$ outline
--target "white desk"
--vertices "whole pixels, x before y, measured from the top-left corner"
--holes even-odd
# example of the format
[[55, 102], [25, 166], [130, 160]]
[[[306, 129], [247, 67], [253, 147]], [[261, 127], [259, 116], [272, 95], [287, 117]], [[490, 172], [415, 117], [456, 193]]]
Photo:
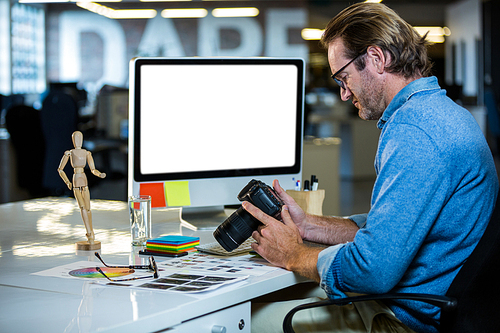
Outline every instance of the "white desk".
[[[43, 270], [79, 261], [97, 262], [92, 252], [75, 253], [75, 242], [85, 239], [85, 231], [76, 202], [73, 198], [47, 198], [4, 204], [0, 205], [0, 332], [152, 332], [166, 330], [170, 332], [211, 332], [214, 325], [224, 326], [227, 332], [250, 332], [250, 299], [296, 284], [306, 280], [292, 273], [281, 269], [259, 276], [254, 276], [234, 286], [229, 286], [210, 292], [209, 296], [201, 297], [191, 294], [181, 294], [170, 292], [114, 287], [97, 286], [83, 279], [71, 279], [32, 275]], [[102, 242], [101, 253], [106, 262], [117, 264], [138, 264], [146, 261], [147, 257], [137, 255], [138, 249], [130, 246], [129, 224], [126, 202], [91, 200], [96, 239]], [[169, 234], [197, 235], [202, 243], [214, 241], [211, 231], [193, 231], [180, 226], [178, 210], [153, 211], [153, 237]], [[163, 257], [156, 257], [157, 261], [163, 261]], [[241, 329], [240, 320], [246, 324]]]

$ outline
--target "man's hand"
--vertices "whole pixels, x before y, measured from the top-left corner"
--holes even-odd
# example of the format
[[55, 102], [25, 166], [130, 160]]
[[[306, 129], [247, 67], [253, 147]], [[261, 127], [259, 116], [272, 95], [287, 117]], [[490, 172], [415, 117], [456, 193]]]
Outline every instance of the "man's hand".
[[301, 239], [306, 239], [305, 231], [307, 214], [303, 210], [287, 192], [280, 186], [279, 182], [276, 178], [273, 182], [273, 187], [278, 195], [284, 202], [288, 209], [289, 215], [298, 229], [300, 233]]
[[317, 248], [312, 248], [304, 245], [298, 229], [291, 217], [288, 206], [285, 205], [282, 210], [282, 215], [283, 223], [262, 212], [262, 211], [250, 203], [245, 201], [242, 207], [264, 224], [251, 234], [257, 243], [252, 244], [252, 248], [264, 258], [274, 265], [293, 271], [312, 279], [319, 281], [319, 277], [316, 266], [318, 254], [323, 249]]
[[303, 242], [297, 227], [296, 227], [291, 218], [287, 206], [283, 206], [282, 213], [283, 224], [247, 202], [243, 202], [243, 206], [246, 210], [263, 223], [258, 229], [252, 233], [252, 237], [256, 240], [257, 243], [252, 244], [252, 248], [273, 264], [288, 269], [287, 264], [288, 259], [292, 257], [296, 247]]
[[302, 239], [313, 242], [328, 245], [333, 245], [348, 242], [353, 240], [359, 228], [354, 222], [347, 218], [328, 216], [323, 216], [306, 214], [304, 211], [286, 191], [282, 189], [278, 181], [274, 179], [273, 186], [277, 194], [285, 203], [288, 208], [289, 215], [298, 229]]

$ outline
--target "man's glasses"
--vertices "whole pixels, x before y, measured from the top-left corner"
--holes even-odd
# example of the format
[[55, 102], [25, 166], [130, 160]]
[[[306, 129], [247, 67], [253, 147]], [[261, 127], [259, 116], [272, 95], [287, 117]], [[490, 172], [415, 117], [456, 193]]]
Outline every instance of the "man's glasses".
[[365, 53], [366, 52], [363, 52], [359, 54], [351, 60], [345, 65], [341, 68], [335, 73], [331, 76], [334, 81], [342, 88], [345, 90], [346, 89], [344, 81], [342, 79], [338, 79], [337, 76], [354, 61], [359, 57]]
[[117, 268], [140, 269], [146, 269], [154, 272], [153, 276], [145, 276], [126, 279], [112, 279], [107, 276], [100, 267], [95, 267], [97, 271], [110, 281], [115, 282], [120, 282], [129, 281], [148, 278], [155, 278], [155, 279], [159, 277], [158, 268], [153, 256], [149, 256], [149, 265], [144, 265], [114, 266], [108, 265], [103, 261], [98, 252], [95, 252], [95, 256], [100, 260], [105, 267], [110, 268]]

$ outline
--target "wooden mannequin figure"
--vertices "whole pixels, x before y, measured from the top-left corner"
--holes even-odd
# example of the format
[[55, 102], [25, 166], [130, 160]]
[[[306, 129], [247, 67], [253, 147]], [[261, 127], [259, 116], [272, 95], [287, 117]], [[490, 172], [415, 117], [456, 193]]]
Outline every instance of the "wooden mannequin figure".
[[[83, 168], [88, 164], [91, 171], [94, 175], [101, 178], [105, 178], [106, 174], [102, 173], [95, 169], [94, 161], [90, 152], [82, 148], [83, 140], [83, 134], [79, 131], [75, 131], [72, 135], [73, 144], [75, 148], [65, 152], [58, 168], [58, 173], [70, 190], [72, 189], [76, 200], [81, 211], [81, 215], [87, 232], [87, 241], [81, 241], [76, 243], [77, 250], [96, 250], [101, 248], [101, 243], [95, 239], [92, 223], [92, 217], [90, 205], [90, 195], [87, 178]], [[74, 170], [73, 182], [70, 182], [64, 170], [69, 159]]]

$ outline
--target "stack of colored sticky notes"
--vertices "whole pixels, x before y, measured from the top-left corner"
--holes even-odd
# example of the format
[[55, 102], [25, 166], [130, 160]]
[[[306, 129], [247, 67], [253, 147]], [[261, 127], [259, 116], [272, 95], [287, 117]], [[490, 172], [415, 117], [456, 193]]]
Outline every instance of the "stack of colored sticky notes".
[[175, 235], [169, 235], [161, 237], [148, 240], [146, 244], [146, 251], [151, 253], [164, 254], [178, 254], [183, 252], [187, 252], [193, 250], [195, 246], [199, 245], [199, 237], [194, 237]]

